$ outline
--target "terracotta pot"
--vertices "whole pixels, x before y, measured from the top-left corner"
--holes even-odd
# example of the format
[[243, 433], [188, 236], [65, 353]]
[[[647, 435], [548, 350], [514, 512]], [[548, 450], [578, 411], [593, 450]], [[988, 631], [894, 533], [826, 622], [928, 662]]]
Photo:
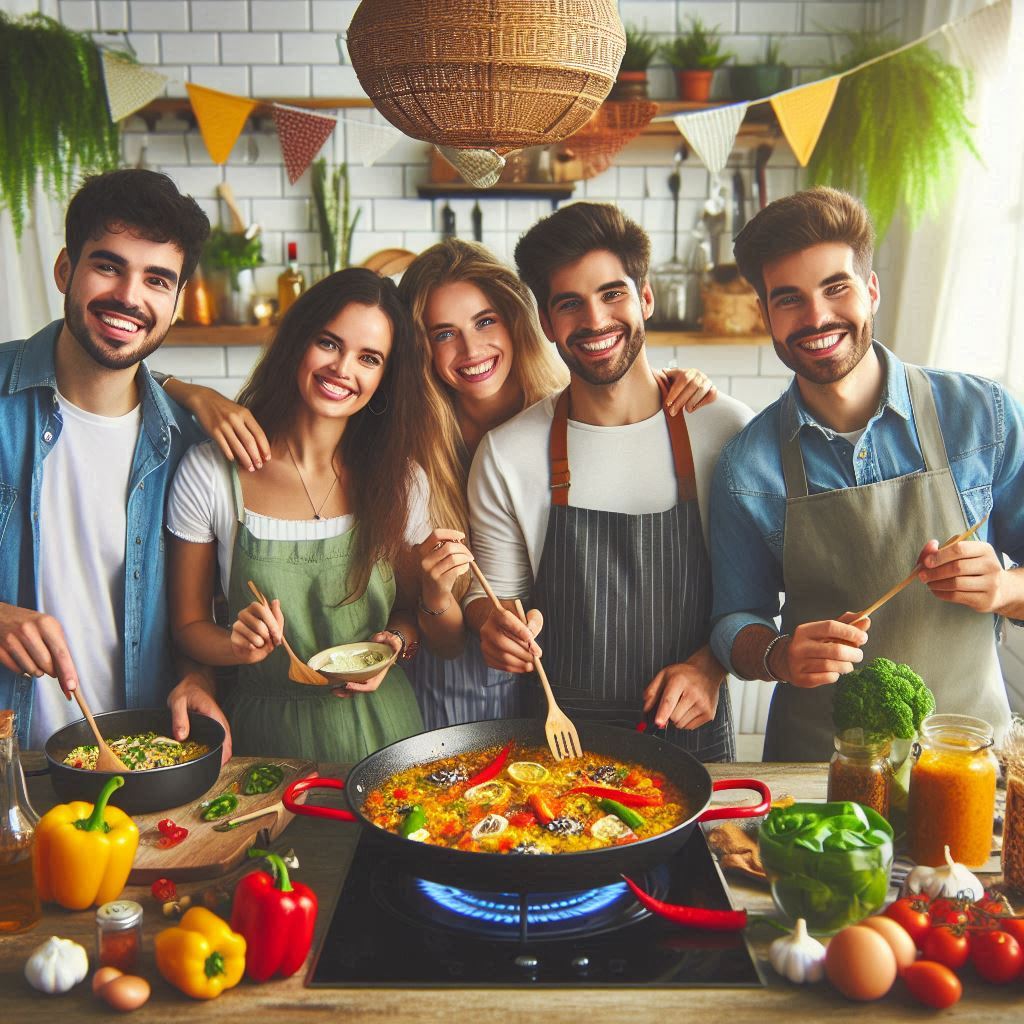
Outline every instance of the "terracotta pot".
[[620, 71], [608, 97], [609, 100], [623, 101], [648, 98], [648, 78], [646, 70], [637, 70], [633, 71]]
[[707, 102], [710, 94], [712, 79], [714, 74], [713, 70], [676, 70], [678, 99], [696, 102]]

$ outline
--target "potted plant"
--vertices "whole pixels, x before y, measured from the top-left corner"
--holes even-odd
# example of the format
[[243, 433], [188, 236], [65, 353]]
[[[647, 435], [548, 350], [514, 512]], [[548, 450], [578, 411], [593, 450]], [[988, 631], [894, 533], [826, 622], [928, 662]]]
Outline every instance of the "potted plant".
[[626, 46], [617, 77], [608, 98], [614, 100], [648, 99], [647, 70], [658, 50], [658, 44], [652, 36], [631, 25], [625, 26]]
[[350, 266], [352, 238], [361, 213], [361, 207], [351, 213], [350, 192], [347, 163], [341, 163], [331, 171], [325, 158], [321, 157], [313, 163], [312, 187], [324, 261], [329, 274]]
[[761, 63], [731, 66], [729, 70], [731, 97], [736, 100], [754, 100], [780, 92], [790, 87], [792, 80], [792, 69], [779, 59], [779, 42], [770, 36], [766, 40], [765, 58]]
[[721, 37], [717, 26], [710, 28], [698, 17], [689, 17], [689, 31], [659, 46], [659, 53], [676, 72], [679, 98], [687, 101], [706, 102], [709, 97], [714, 71], [735, 55], [721, 50]]
[[248, 324], [251, 319], [251, 306], [255, 291], [254, 268], [263, 263], [262, 245], [259, 237], [240, 232], [230, 232], [221, 227], [214, 227], [204, 249], [202, 261], [205, 270], [209, 271], [210, 282], [216, 294], [216, 304], [222, 322], [233, 324]]

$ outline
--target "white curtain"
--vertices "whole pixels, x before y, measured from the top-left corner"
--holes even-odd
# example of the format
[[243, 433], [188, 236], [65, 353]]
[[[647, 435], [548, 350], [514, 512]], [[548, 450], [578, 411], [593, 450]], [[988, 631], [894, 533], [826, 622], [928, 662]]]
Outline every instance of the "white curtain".
[[[883, 296], [876, 334], [891, 343], [901, 357], [913, 362], [976, 373], [1003, 381], [1019, 394], [1024, 394], [1024, 339], [1016, 328], [1024, 310], [1024, 120], [1024, 17], [1019, 9], [1015, 13], [1006, 62], [978, 61], [973, 71], [975, 93], [970, 110], [975, 142], [984, 163], [965, 157], [954, 199], [939, 219], [909, 231], [904, 224], [895, 226], [878, 254]], [[903, 38], [912, 39], [987, 5], [981, 0], [930, 0], [907, 7]], [[959, 57], [951, 51], [948, 57], [956, 63]]]

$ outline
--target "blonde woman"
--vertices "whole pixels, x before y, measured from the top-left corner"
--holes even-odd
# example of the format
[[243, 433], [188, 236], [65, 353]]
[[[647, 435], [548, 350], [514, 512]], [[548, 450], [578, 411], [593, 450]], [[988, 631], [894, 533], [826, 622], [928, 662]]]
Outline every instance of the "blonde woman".
[[[424, 251], [404, 272], [398, 291], [411, 313], [429, 420], [438, 432], [416, 456], [429, 481], [429, 521], [438, 526], [418, 548], [422, 582], [417, 614], [421, 628], [432, 627], [433, 653], [423, 650], [410, 671], [426, 727], [435, 728], [466, 721], [516, 716], [523, 712], [518, 678], [485, 666], [476, 637], [464, 629], [460, 602], [468, 586], [468, 563], [473, 558], [465, 543], [469, 530], [466, 484], [472, 457], [486, 432], [568, 384], [568, 374], [542, 333], [532, 295], [516, 274], [481, 245], [451, 238]], [[699, 370], [674, 373], [667, 406], [675, 413], [715, 400], [715, 389]]]

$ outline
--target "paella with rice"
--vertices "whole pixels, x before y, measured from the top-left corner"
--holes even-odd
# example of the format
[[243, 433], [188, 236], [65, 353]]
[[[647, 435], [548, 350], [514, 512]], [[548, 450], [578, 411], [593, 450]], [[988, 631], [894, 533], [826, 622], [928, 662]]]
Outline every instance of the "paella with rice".
[[362, 806], [363, 815], [376, 826], [414, 841], [466, 851], [517, 854], [573, 853], [619, 846], [656, 836], [687, 821], [698, 809], [690, 806], [679, 788], [662, 774], [638, 764], [589, 753], [580, 760], [556, 761], [546, 747], [515, 749], [511, 744], [429, 762], [401, 771], [368, 794]]
[[[211, 749], [208, 745], [188, 740], [182, 742], [151, 732], [123, 736], [107, 740], [107, 744], [131, 771], [141, 771], [181, 764], [203, 756]], [[62, 762], [71, 767], [95, 771], [99, 748], [95, 745], [81, 745], [71, 750]]]

